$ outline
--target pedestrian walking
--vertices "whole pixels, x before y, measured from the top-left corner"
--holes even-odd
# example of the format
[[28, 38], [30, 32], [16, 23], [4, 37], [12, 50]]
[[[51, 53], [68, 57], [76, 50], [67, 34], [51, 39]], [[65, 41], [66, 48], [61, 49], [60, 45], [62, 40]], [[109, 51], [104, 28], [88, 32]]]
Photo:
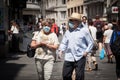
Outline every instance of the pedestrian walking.
[[76, 77], [75, 75], [76, 80], [84, 80], [84, 74], [86, 59], [87, 54], [90, 52], [93, 46], [93, 41], [88, 30], [86, 30], [81, 23], [81, 15], [78, 13], [72, 13], [71, 17], [69, 19], [68, 24], [69, 28], [66, 32], [59, 47], [58, 56], [60, 59], [63, 53], [65, 54], [65, 59], [63, 67], [63, 80], [72, 80], [72, 74], [74, 69], [75, 69], [75, 73]]
[[[93, 47], [92, 51], [90, 53], [87, 58], [88, 68], [87, 70], [89, 71], [94, 70], [98, 70], [98, 64], [95, 56], [96, 52], [97, 49]], [[94, 44], [98, 43], [97, 42], [96, 35], [97, 31], [96, 27], [94, 27], [92, 19], [91, 21], [90, 19], [88, 23], [89, 27], [89, 30], [92, 37], [94, 41]], [[93, 63], [94, 67], [93, 69], [92, 65]]]
[[110, 45], [110, 40], [113, 32], [112, 27], [113, 27], [112, 23], [108, 23], [108, 30], [105, 30], [104, 34], [102, 35], [104, 35], [103, 40], [105, 51], [107, 55], [108, 61], [108, 63], [113, 63], [112, 59], [113, 57], [112, 50], [111, 52]]
[[86, 28], [88, 29], [88, 25], [87, 18], [88, 17], [84, 16], [82, 18], [82, 25]]
[[59, 28], [60, 31], [59, 31], [62, 36], [63, 36], [63, 29], [64, 25], [63, 22]]
[[11, 22], [11, 28], [12, 29], [8, 30], [9, 35], [10, 33], [12, 37], [12, 49], [13, 53], [15, 53], [19, 52], [19, 32], [20, 28], [17, 23], [13, 20]]
[[52, 24], [51, 31], [52, 32], [56, 33], [57, 36], [59, 36], [59, 30], [57, 24], [55, 23], [55, 19], [53, 19], [55, 18], [51, 19]]
[[118, 25], [117, 24], [117, 19], [112, 19], [112, 23], [113, 25], [112, 30], [115, 30], [116, 29]]
[[66, 23], [63, 23], [63, 35], [67, 29]]
[[103, 43], [102, 45], [103, 41], [103, 32], [104, 24], [100, 19], [99, 15], [96, 15], [95, 19], [97, 20], [94, 21], [94, 25], [97, 29], [97, 34], [96, 32], [97, 36], [95, 37], [97, 37], [99, 48], [99, 52], [102, 48]]
[[39, 79], [40, 80], [50, 80], [50, 79], [52, 72], [54, 61], [55, 60], [54, 56], [56, 53], [56, 49], [57, 49], [59, 44], [58, 39], [56, 34], [51, 32], [50, 29], [51, 31], [51, 25], [52, 25], [51, 23], [47, 21], [43, 21], [42, 24], [43, 29], [42, 27], [42, 29], [37, 36], [36, 38], [36, 34], [32, 39], [31, 47], [32, 46], [34, 48], [36, 48], [35, 57], [34, 55], [35, 61], [35, 63], [37, 68]]
[[[114, 31], [113, 32], [110, 42], [111, 49], [113, 53], [114, 57], [115, 55], [116, 65], [116, 73], [118, 80], [120, 80], [120, 20], [118, 23], [118, 26], [116, 26]], [[114, 48], [111, 47], [115, 46], [114, 47]], [[116, 46], [117, 45], [119, 46]]]
[[37, 25], [39, 26], [39, 29], [42, 29], [42, 23], [43, 19], [41, 18], [39, 18], [38, 21]]

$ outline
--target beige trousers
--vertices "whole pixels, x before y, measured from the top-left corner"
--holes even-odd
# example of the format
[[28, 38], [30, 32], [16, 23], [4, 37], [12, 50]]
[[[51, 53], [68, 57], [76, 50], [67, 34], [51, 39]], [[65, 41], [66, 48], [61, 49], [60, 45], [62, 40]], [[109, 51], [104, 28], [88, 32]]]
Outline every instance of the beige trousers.
[[36, 69], [37, 67], [38, 76], [39, 80], [50, 80], [50, 79], [52, 72], [54, 61], [52, 60], [39, 59], [35, 59]]

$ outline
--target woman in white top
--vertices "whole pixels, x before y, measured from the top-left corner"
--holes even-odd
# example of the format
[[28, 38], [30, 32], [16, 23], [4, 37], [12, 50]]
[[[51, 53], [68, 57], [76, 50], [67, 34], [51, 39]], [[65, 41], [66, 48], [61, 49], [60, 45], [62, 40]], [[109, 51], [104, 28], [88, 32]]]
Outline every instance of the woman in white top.
[[13, 53], [17, 53], [19, 50], [19, 27], [15, 21], [13, 21], [15, 20], [11, 21], [11, 29], [7, 32], [12, 35], [12, 47], [13, 51], [12, 49]]
[[52, 72], [54, 62], [55, 58], [54, 56], [56, 53], [56, 49], [57, 49], [59, 44], [58, 39], [56, 34], [51, 32], [50, 30], [51, 28], [51, 23], [49, 22], [43, 21], [42, 24], [43, 27], [41, 31], [37, 34], [36, 33], [32, 39], [31, 46], [31, 47], [36, 48], [35, 56], [34, 56], [37, 69], [39, 77], [39, 80], [50, 80], [50, 79]]
[[112, 56], [113, 58], [112, 52], [110, 48], [110, 42], [111, 36], [113, 32], [112, 27], [113, 27], [112, 23], [108, 23], [108, 30], [105, 30], [104, 34], [102, 35], [104, 35], [103, 40], [105, 49], [108, 59], [108, 63], [113, 63], [112, 60]]

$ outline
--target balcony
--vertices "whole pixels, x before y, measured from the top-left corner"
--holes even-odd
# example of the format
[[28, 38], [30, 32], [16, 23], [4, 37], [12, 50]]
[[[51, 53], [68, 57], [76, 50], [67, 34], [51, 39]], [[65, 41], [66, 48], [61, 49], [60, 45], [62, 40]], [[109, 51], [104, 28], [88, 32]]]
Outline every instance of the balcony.
[[84, 0], [84, 5], [86, 5], [99, 2], [104, 2], [104, 0]]

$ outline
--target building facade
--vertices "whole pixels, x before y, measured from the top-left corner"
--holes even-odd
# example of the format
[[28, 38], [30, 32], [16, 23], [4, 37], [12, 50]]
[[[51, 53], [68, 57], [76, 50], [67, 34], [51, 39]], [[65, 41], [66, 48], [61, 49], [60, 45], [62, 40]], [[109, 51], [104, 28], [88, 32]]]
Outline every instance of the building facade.
[[67, 19], [67, 13], [66, 15], [67, 11], [66, 0], [46, 0], [45, 4], [46, 18], [55, 18], [57, 24], [59, 27], [62, 23], [66, 23]]
[[26, 4], [26, 8], [23, 9], [23, 18], [24, 22], [33, 22], [35, 25], [38, 21], [38, 18], [41, 18], [41, 9], [40, 4], [38, 0], [27, 0]]
[[86, 9], [87, 16], [88, 18], [93, 19], [94, 19], [96, 15], [100, 15], [98, 16], [103, 17], [105, 14], [105, 10], [106, 12], [105, 7], [104, 3], [106, 3], [104, 1], [106, 0], [84, 0], [84, 6], [86, 7], [85, 11]]
[[10, 29], [10, 21], [14, 19], [15, 21], [15, 19], [19, 19], [19, 21], [22, 17], [21, 18], [22, 14], [23, 7], [24, 9], [26, 6], [26, 0], [22, 1], [23, 0], [1, 0], [0, 5], [0, 58], [4, 58], [8, 55], [9, 51], [9, 47], [8, 34], [8, 29]]
[[79, 12], [77, 13], [83, 14], [84, 13], [85, 15], [83, 4], [83, 0], [67, 0], [67, 11], [68, 17], [74, 12]]
[[[110, 20], [115, 19], [117, 20], [120, 19], [120, 14], [119, 16], [120, 12], [119, 14], [120, 9], [119, 11], [120, 7], [119, 9], [120, 5], [120, 1], [118, 0], [107, 0], [107, 15], [108, 21], [112, 21]], [[114, 7], [117, 7], [116, 11], [117, 9], [117, 12], [113, 12], [112, 8]]]

